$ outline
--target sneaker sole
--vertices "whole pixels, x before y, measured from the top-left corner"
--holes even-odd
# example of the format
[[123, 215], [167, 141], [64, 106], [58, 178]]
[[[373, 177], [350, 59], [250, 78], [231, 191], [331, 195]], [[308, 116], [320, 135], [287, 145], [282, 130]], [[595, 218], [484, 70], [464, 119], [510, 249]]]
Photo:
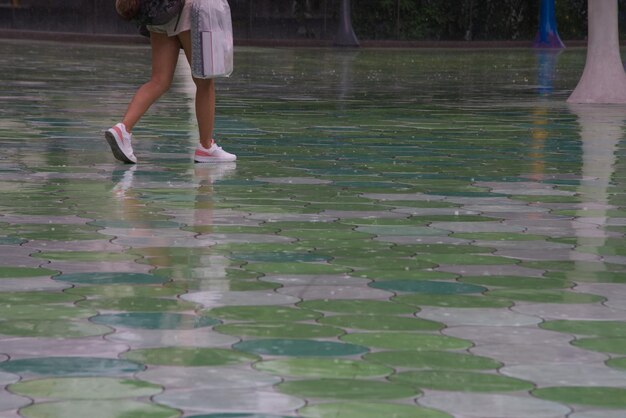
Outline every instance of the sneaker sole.
[[234, 162], [236, 161], [236, 157], [235, 159], [218, 159], [200, 160], [194, 159], [194, 163], [198, 164], [209, 163], [229, 163]]
[[237, 160], [209, 160], [203, 161], [193, 160], [194, 164], [220, 164], [229, 163], [233, 163]]
[[127, 164], [136, 164], [136, 162], [129, 159], [124, 153], [119, 146], [114, 136], [111, 132], [107, 131], [105, 133], [105, 137], [111, 149], [113, 154], [116, 159], [123, 162]]

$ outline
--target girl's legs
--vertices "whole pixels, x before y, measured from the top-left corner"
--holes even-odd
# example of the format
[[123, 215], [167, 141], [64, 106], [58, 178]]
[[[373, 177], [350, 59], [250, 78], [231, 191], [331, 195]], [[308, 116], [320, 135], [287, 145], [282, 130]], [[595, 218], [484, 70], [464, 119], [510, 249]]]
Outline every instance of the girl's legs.
[[169, 89], [173, 78], [180, 51], [180, 43], [177, 37], [169, 37], [165, 34], [152, 32], [150, 37], [152, 53], [152, 74], [150, 80], [139, 88], [129, 105], [122, 122], [126, 127], [127, 131], [130, 132], [138, 121], [155, 101]]
[[[196, 88], [195, 108], [197, 121], [199, 129], [199, 137], [201, 145], [206, 148], [210, 147], [213, 141], [213, 133], [215, 122], [215, 85], [213, 79], [201, 79], [193, 78]], [[190, 31], [180, 32], [178, 38], [189, 62], [191, 65], [191, 38]]]

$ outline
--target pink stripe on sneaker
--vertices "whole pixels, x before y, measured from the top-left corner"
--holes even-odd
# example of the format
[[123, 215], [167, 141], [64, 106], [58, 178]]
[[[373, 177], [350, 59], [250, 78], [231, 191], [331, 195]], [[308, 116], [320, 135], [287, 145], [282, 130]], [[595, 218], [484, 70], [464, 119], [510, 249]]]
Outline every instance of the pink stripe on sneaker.
[[196, 156], [209, 157], [213, 157], [213, 155], [207, 152], [202, 150], [196, 149], [195, 154]]
[[119, 137], [121, 142], [123, 143], [124, 141], [124, 137], [123, 133], [121, 129], [118, 125], [115, 125], [112, 129], [116, 132]]

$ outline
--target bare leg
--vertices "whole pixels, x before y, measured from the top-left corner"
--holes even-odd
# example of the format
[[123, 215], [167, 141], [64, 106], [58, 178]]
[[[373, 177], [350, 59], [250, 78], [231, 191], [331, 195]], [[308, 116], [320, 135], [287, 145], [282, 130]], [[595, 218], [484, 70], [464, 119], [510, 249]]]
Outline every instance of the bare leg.
[[156, 100], [168, 90], [171, 84], [178, 59], [180, 51], [180, 43], [177, 37], [169, 37], [165, 34], [152, 32], [150, 37], [152, 49], [152, 73], [150, 81], [141, 86], [138, 90], [130, 103], [123, 120], [128, 132], [130, 132], [139, 120]]
[[[213, 134], [215, 122], [215, 85], [213, 79], [201, 79], [193, 78], [196, 88], [195, 108], [197, 121], [199, 130], [199, 135], [200, 143], [206, 148], [210, 147], [213, 139]], [[178, 37], [183, 48], [188, 61], [191, 63], [191, 38], [190, 31], [186, 31], [179, 34]]]

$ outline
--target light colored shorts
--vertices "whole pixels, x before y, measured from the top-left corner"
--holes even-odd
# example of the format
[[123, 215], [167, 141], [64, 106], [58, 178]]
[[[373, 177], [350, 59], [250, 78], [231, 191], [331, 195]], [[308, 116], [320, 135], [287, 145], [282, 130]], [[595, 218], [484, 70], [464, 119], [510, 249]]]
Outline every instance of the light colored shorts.
[[191, 7], [194, 0], [186, 0], [185, 4], [179, 16], [177, 16], [167, 23], [162, 25], [147, 25], [147, 29], [151, 32], [160, 33], [164, 33], [171, 37], [176, 36], [182, 32], [191, 30]]

